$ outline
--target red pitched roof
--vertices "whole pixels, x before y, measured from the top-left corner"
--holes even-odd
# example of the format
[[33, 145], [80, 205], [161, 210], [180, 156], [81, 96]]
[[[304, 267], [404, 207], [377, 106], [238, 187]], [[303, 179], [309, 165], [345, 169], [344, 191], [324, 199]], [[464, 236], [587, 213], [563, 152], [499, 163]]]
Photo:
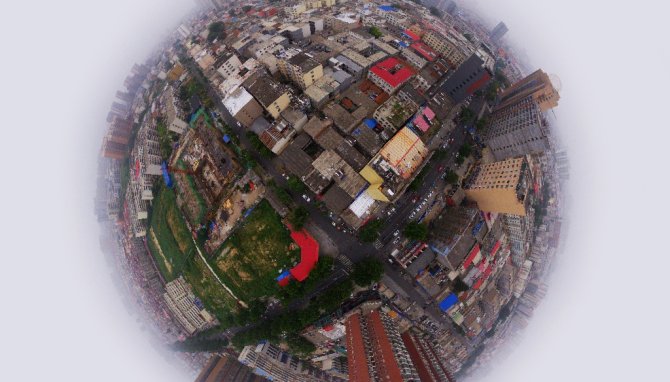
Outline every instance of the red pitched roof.
[[491, 251], [491, 256], [495, 256], [499, 249], [501, 245], [500, 241], [498, 239], [495, 244]]
[[376, 310], [369, 313], [366, 318], [368, 323], [368, 334], [371, 345], [373, 358], [376, 362], [378, 372], [381, 380], [396, 381], [403, 381], [402, 373], [395, 357], [390, 339], [382, 322], [379, 311]]
[[348, 318], [345, 323], [346, 327], [346, 341], [349, 378], [352, 381], [369, 382], [371, 380], [367, 364], [367, 358], [361, 327], [361, 318], [359, 313], [355, 313]]
[[305, 280], [318, 261], [319, 246], [317, 241], [304, 229], [300, 231], [291, 230], [290, 236], [298, 245], [301, 249], [301, 262], [289, 271], [296, 280], [301, 281]]
[[488, 266], [484, 271], [482, 275], [473, 286], [473, 289], [477, 290], [478, 289], [479, 289], [485, 280], [489, 277], [492, 272], [492, 265], [488, 265]]
[[410, 45], [417, 53], [418, 53], [426, 59], [431, 62], [435, 60], [437, 56], [437, 53], [431, 48], [422, 42], [415, 42]]
[[471, 250], [469, 254], [465, 260], [463, 264], [463, 268], [467, 268], [474, 260], [476, 256], [480, 251], [480, 249], [479, 244], [475, 244], [475, 245]]
[[394, 57], [391, 57], [377, 64], [369, 70], [394, 88], [397, 87], [410, 78], [414, 72], [410, 67], [401, 61]]
[[416, 34], [408, 29], [403, 32], [413, 40], [417, 41], [420, 40], [420, 37]]

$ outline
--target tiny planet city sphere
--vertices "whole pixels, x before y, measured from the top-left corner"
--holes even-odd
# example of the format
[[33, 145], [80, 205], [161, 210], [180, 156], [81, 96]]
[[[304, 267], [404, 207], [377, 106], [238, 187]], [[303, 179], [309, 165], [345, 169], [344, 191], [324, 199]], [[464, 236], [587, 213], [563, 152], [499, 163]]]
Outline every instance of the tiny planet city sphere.
[[183, 19], [160, 50], [132, 68], [110, 109], [99, 161], [96, 212], [102, 228], [101, 241], [126, 294], [153, 337], [168, 348], [165, 356], [189, 369], [195, 381], [452, 381], [466, 379], [488, 366], [500, 348], [521, 333], [548, 289], [545, 279], [560, 242], [561, 217], [568, 158], [553, 133], [552, 109], [559, 105], [559, 77], [519, 61], [504, 36], [509, 28], [502, 22], [493, 27], [452, 1], [378, 2], [310, 1], [236, 3], [198, 0], [198, 11]]

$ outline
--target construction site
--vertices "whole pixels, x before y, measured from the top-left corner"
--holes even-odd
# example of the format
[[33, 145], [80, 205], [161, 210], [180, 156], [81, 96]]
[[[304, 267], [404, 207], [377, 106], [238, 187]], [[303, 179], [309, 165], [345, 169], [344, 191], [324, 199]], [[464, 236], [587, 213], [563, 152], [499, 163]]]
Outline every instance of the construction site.
[[[181, 136], [168, 160], [162, 164], [163, 184], [155, 204], [149, 246], [163, 273], [169, 281], [183, 273], [198, 295], [208, 293], [207, 303], [219, 317], [235, 303], [244, 305], [255, 299], [276, 295], [278, 288], [276, 279], [277, 274], [301, 265], [301, 246], [292, 239], [291, 233], [277, 213], [265, 199], [266, 187], [254, 170], [246, 168], [239, 163], [238, 149], [228, 136], [212, 125], [206, 113], [199, 113], [192, 118], [189, 129]], [[309, 264], [302, 265], [304, 269], [298, 280], [305, 278], [318, 258], [318, 248]]]
[[184, 135], [169, 161], [169, 165], [164, 165], [165, 179], [169, 187], [174, 187], [177, 193], [177, 203], [187, 219], [191, 229], [195, 234], [205, 238], [204, 249], [208, 254], [212, 254], [218, 250], [244, 214], [256, 205], [265, 193], [265, 188], [260, 179], [252, 170], [245, 171], [238, 162], [235, 152], [228, 147], [223, 134], [210, 125], [205, 117], [200, 116], [192, 124], [193, 128]]
[[216, 271], [226, 284], [230, 286], [239, 297], [248, 302], [253, 299], [277, 294], [278, 288], [275, 279], [279, 273], [292, 267], [299, 263], [301, 256], [300, 248], [292, 239], [289, 231], [284, 224], [280, 217], [266, 200], [262, 200], [258, 205], [247, 213], [239, 223], [237, 227], [230, 235], [214, 259]]

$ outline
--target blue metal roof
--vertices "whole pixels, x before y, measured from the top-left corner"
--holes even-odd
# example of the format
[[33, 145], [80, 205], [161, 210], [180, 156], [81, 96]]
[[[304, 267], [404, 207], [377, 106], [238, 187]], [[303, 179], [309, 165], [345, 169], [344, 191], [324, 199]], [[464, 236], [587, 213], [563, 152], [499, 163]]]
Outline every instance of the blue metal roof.
[[446, 297], [442, 302], [440, 302], [439, 306], [441, 310], [446, 312], [447, 310], [458, 302], [458, 297], [453, 293], [452, 293]]

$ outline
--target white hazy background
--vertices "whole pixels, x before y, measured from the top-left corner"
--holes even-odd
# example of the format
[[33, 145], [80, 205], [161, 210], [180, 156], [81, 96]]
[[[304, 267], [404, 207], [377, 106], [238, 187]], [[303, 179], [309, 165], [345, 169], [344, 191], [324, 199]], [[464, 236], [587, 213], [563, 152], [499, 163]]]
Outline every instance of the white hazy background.
[[[503, 19], [511, 30], [505, 38], [525, 47], [529, 64], [559, 75], [563, 85], [557, 115], [561, 134], [571, 159], [571, 208], [566, 251], [558, 257], [548, 296], [537, 311], [520, 344], [482, 380], [487, 381], [665, 381], [668, 334], [667, 274], [670, 262], [665, 236], [667, 216], [667, 170], [669, 65], [667, 20], [668, 7], [661, 2], [585, 1], [478, 0], [460, 2], [477, 9], [494, 24]], [[189, 377], [163, 359], [122, 305], [98, 246], [98, 229], [92, 212], [98, 150], [108, 107], [134, 61], [142, 61], [164, 35], [195, 3], [190, 0], [63, 1], [3, 2], [0, 14], [0, 85], [2, 179], [0, 184], [2, 256], [0, 288], [2, 295], [0, 381], [190, 381]]]

